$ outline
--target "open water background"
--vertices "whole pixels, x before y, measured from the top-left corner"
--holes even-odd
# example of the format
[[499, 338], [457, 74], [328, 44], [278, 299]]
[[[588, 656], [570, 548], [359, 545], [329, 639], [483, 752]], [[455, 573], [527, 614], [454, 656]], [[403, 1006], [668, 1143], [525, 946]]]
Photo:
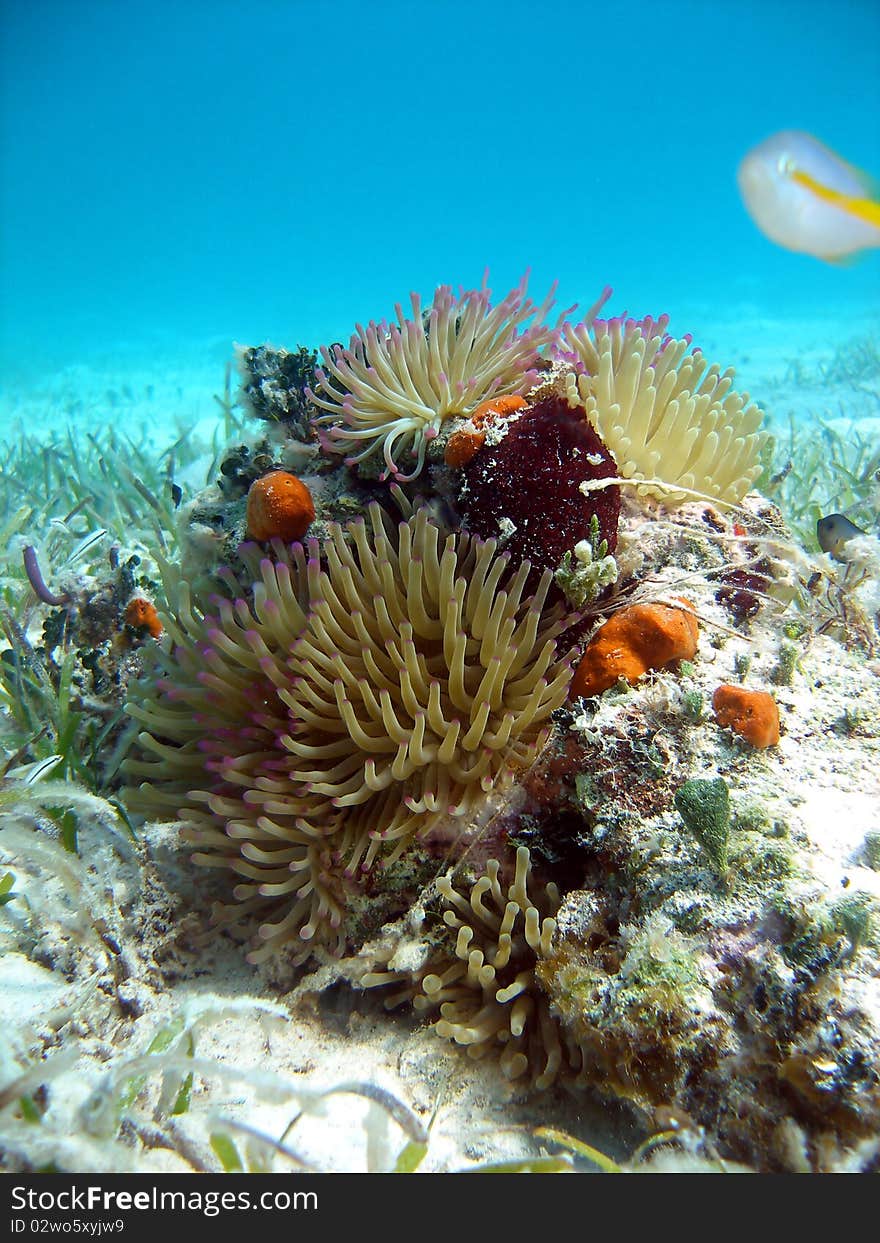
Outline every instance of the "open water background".
[[574, 3], [311, 0], [1, 0], [0, 16], [0, 364], [7, 383], [113, 351], [143, 363], [156, 350], [224, 357], [232, 340], [316, 345], [348, 337], [355, 322], [386, 316], [416, 288], [428, 299], [436, 283], [479, 285], [486, 267], [499, 297], [530, 267], [536, 300], [559, 278], [559, 308], [576, 301], [586, 308], [606, 282], [615, 288], [612, 312], [670, 313], [679, 332], [733, 316], [814, 317], [817, 326], [880, 306], [880, 252], [842, 269], [777, 249], [757, 232], [739, 202], [734, 175], [740, 156], [770, 133], [791, 126], [811, 131], [853, 163], [880, 173], [880, 3], [868, 0], [687, 0]]

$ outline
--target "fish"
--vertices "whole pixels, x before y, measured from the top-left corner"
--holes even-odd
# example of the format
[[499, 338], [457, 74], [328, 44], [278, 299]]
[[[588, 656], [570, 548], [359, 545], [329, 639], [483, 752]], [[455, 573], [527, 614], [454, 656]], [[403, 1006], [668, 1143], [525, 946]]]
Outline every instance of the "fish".
[[782, 247], [832, 263], [841, 263], [871, 248], [880, 247], [880, 206], [872, 180], [814, 137], [804, 131], [788, 130], [776, 133], [749, 151], [740, 163], [737, 174], [738, 187], [746, 209], [761, 232]]
[[846, 563], [849, 559], [846, 555], [846, 546], [850, 540], [869, 534], [841, 513], [833, 513], [818, 519], [816, 529], [818, 542], [822, 550], [831, 555], [834, 560]]

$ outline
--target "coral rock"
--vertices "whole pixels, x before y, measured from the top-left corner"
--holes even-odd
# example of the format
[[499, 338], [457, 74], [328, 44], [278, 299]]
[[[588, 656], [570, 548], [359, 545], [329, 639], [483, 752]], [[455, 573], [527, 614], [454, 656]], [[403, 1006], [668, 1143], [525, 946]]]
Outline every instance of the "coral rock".
[[249, 411], [256, 417], [270, 422], [283, 424], [288, 432], [304, 440], [310, 437], [309, 418], [312, 408], [305, 393], [308, 386], [314, 383], [314, 374], [318, 359], [317, 352], [298, 345], [296, 352], [274, 348], [266, 344], [255, 347], [236, 347], [236, 355], [242, 378], [242, 399]]
[[633, 605], [614, 614], [595, 634], [588, 645], [571, 683], [570, 698], [587, 697], [599, 694], [614, 685], [621, 676], [629, 682], [634, 682], [649, 670], [662, 668], [675, 661], [692, 658], [696, 654], [698, 639], [698, 624], [689, 601], [681, 599], [682, 608], [664, 604]]
[[741, 686], [722, 684], [714, 692], [712, 702], [718, 724], [732, 730], [755, 747], [762, 748], [778, 744], [780, 736], [778, 707], [771, 694], [765, 691], [751, 690]]
[[557, 569], [564, 555], [580, 541], [589, 539], [592, 515], [597, 514], [601, 538], [607, 540], [610, 553], [616, 548], [620, 500], [619, 488], [614, 485], [585, 494], [579, 489], [582, 482], [617, 476], [617, 464], [580, 409], [573, 409], [564, 399], [550, 395], [519, 415], [496, 445], [486, 444], [462, 470], [465, 485], [461, 500], [465, 527], [484, 538], [502, 538], [502, 547], [514, 561], [528, 559], [534, 567]]
[[300, 479], [288, 472], [275, 470], [254, 481], [249, 490], [247, 501], [247, 530], [250, 537], [258, 541], [263, 541], [278, 538], [287, 543], [301, 540], [315, 516], [315, 508], [310, 492]]

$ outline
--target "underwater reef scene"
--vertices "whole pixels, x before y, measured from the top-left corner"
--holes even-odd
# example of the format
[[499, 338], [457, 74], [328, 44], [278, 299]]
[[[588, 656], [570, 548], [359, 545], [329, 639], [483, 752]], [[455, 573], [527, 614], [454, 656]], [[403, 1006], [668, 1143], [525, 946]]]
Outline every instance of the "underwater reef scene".
[[[102, 432], [24, 433], [6, 443], [0, 473], [0, 739], [0, 988], [0, 1167], [10, 1171], [571, 1170], [863, 1171], [880, 1169], [880, 455], [870, 435], [767, 413], [669, 317], [604, 317], [610, 288], [584, 313], [529, 299], [526, 279], [504, 297], [447, 286], [355, 331], [347, 345], [237, 346], [208, 444], [189, 426], [167, 447], [113, 419]], [[877, 413], [880, 353], [867, 338], [840, 349], [812, 375], [804, 358], [763, 386], [769, 407], [799, 384], [847, 387]]]

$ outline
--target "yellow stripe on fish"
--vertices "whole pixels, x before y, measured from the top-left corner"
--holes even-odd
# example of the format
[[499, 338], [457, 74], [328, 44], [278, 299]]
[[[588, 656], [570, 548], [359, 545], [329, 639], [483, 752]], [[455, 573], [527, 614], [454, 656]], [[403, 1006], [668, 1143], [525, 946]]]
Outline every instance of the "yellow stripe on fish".
[[817, 139], [805, 132], [792, 130], [772, 135], [744, 156], [736, 176], [744, 204], [757, 227], [772, 241], [788, 249], [835, 263], [880, 245], [880, 205], [868, 190], [868, 178]]
[[821, 183], [799, 168], [790, 173], [792, 179], [824, 200], [837, 206], [869, 224], [880, 227], [880, 203], [869, 199], [852, 197], [835, 190]]

